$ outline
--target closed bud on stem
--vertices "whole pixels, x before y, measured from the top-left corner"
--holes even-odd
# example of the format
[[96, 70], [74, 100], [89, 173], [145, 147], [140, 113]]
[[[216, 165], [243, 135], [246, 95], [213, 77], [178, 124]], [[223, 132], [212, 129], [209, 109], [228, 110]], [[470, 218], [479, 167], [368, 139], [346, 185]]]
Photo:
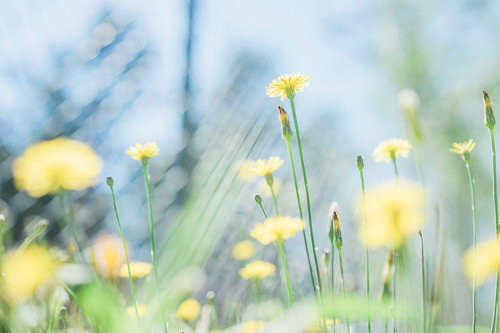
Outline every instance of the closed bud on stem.
[[325, 269], [328, 270], [330, 261], [330, 250], [329, 248], [325, 248], [323, 251], [323, 261]]
[[292, 132], [289, 120], [288, 115], [282, 106], [278, 106], [279, 114], [282, 130], [282, 135], [285, 140], [289, 140], [292, 136]]
[[206, 299], [210, 302], [213, 302], [215, 298], [216, 295], [214, 291], [210, 290], [211, 291], [208, 291], [206, 295]]
[[491, 102], [489, 96], [487, 92], [483, 91], [483, 99], [485, 115], [484, 118], [485, 126], [490, 129], [491, 129], [495, 126], [496, 122], [491, 105]]
[[363, 159], [361, 155], [358, 155], [356, 159], [356, 163], [358, 170], [362, 171], [364, 168], [364, 163]]
[[262, 199], [260, 195], [256, 194], [254, 197], [254, 199], [257, 203], [257, 204], [261, 205], [262, 203]]
[[[340, 219], [338, 209], [338, 205], [335, 201], [331, 206], [330, 210], [330, 214], [331, 226], [333, 226], [333, 236], [335, 244], [338, 250], [342, 247], [343, 243], [342, 234], [341, 235]], [[330, 232], [332, 233], [332, 229]]]
[[112, 187], [114, 183], [114, 181], [112, 177], [107, 177], [106, 180], [107, 185], [110, 187]]

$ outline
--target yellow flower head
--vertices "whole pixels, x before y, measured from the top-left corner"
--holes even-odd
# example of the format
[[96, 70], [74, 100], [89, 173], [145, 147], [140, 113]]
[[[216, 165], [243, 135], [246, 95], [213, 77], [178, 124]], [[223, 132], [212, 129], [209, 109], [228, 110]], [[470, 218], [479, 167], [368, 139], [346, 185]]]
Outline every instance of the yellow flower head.
[[[265, 180], [262, 180], [262, 181], [258, 183], [258, 187], [257, 192], [263, 196], [266, 197], [271, 197], [272, 195], [271, 191], [268, 185]], [[278, 179], [274, 179], [272, 185], [275, 195], [278, 195], [281, 189], [282, 185], [281, 181]]]
[[[130, 262], [130, 271], [132, 278], [140, 278], [150, 274], [153, 268], [152, 264], [145, 262]], [[129, 277], [128, 272], [128, 266], [125, 262], [120, 268], [119, 275], [122, 278], [127, 278]]]
[[109, 235], [105, 235], [97, 238], [91, 247], [91, 260], [99, 274], [105, 278], [112, 279], [118, 277], [122, 266], [125, 261], [125, 253], [121, 239], [117, 237]]
[[421, 187], [405, 182], [401, 182], [398, 184], [390, 183], [379, 187], [367, 192], [364, 206], [362, 199], [358, 203], [357, 213], [360, 221], [363, 221], [363, 207], [365, 210], [366, 222], [361, 225], [360, 232], [360, 236], [363, 243], [370, 247], [377, 247], [383, 245], [389, 248], [399, 248], [410, 234], [417, 232], [423, 224], [425, 219], [424, 215], [425, 199], [424, 191]]
[[181, 303], [177, 310], [176, 315], [180, 318], [187, 321], [192, 321], [198, 318], [198, 317], [200, 313], [200, 307], [201, 307], [198, 301], [193, 298], [188, 298], [190, 299], [187, 299]]
[[255, 248], [253, 242], [249, 241], [250, 240], [246, 240], [244, 241], [239, 242], [233, 247], [232, 252], [232, 254], [235, 259], [240, 260], [244, 260], [248, 259], [254, 255], [255, 253]]
[[474, 149], [476, 145], [472, 138], [467, 141], [462, 142], [464, 143], [453, 143], [450, 152], [456, 153], [457, 154], [464, 155], [468, 154]]
[[[147, 312], [147, 308], [146, 305], [142, 304], [137, 304], [137, 310], [139, 317], [143, 317]], [[128, 306], [126, 309], [127, 314], [133, 317], [136, 317], [136, 313], [135, 308], [134, 306]]]
[[59, 263], [50, 252], [47, 248], [36, 245], [32, 245], [22, 250], [16, 250], [7, 252], [3, 258], [2, 267], [1, 288], [2, 294], [6, 296], [6, 299], [13, 302], [20, 303], [28, 299], [34, 294], [38, 287], [51, 278], [55, 273]]
[[269, 276], [273, 274], [275, 270], [275, 266], [270, 263], [262, 261], [253, 261], [245, 266], [244, 268], [240, 269], [239, 274], [245, 279], [261, 279]]
[[136, 146], [132, 146], [125, 152], [129, 155], [135, 160], [147, 160], [155, 156], [160, 152], [156, 143], [152, 142], [153, 143], [147, 143], [143, 145], [139, 144], [134, 145]]
[[22, 155], [15, 160], [13, 166], [13, 174], [16, 187], [27, 192], [30, 196], [39, 197], [44, 195], [57, 193], [60, 189], [73, 190], [82, 190], [94, 184], [101, 171], [101, 160], [91, 147], [83, 143], [65, 138], [59, 138], [41, 142], [27, 148]]
[[264, 327], [264, 322], [260, 321], [248, 321], [243, 324], [243, 332], [246, 333], [256, 333], [261, 332], [263, 327]]
[[242, 166], [247, 170], [243, 173], [246, 173], [265, 177], [271, 174], [283, 165], [284, 161], [277, 157], [271, 157], [267, 160], [249, 161]]
[[304, 229], [304, 224], [303, 220], [295, 218], [279, 216], [266, 219], [263, 223], [257, 224], [251, 232], [250, 235], [256, 239], [263, 244], [266, 245], [274, 241], [282, 241], [294, 236], [300, 230]]
[[399, 139], [394, 138], [394, 139], [387, 140], [379, 144], [375, 149], [373, 153], [374, 157], [377, 162], [384, 161], [388, 163], [392, 160], [393, 157], [396, 158], [400, 156], [407, 158], [408, 154], [412, 147], [407, 140]]
[[285, 100], [285, 97], [292, 98], [294, 97], [296, 92], [303, 92], [304, 88], [309, 85], [309, 81], [310, 79], [309, 75], [306, 75], [299, 73], [295, 74], [286, 74], [279, 77], [271, 82], [266, 88], [266, 94], [271, 97], [276, 97], [281, 96], [281, 100]]
[[494, 275], [500, 267], [500, 241], [495, 239], [494, 239], [478, 245], [475, 249], [471, 248], [467, 251], [464, 257], [465, 272], [472, 282], [475, 274], [477, 284], [480, 285], [490, 276]]

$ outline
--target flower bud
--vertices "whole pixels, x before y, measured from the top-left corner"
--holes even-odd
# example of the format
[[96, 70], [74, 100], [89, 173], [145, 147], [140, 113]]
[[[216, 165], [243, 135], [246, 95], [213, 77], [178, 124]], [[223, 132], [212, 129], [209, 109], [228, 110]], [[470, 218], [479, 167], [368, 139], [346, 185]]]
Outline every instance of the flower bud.
[[356, 159], [356, 162], [358, 170], [360, 170], [360, 171], [364, 169], [364, 163], [363, 159], [361, 155], [358, 155]]
[[262, 205], [262, 199], [260, 195], [256, 194], [254, 198], [254, 199], [257, 203], [258, 205]]
[[288, 140], [290, 139], [292, 135], [292, 131], [290, 125], [289, 119], [287, 114], [283, 107], [279, 106], [278, 105], [279, 114], [282, 130], [282, 135], [284, 139]]
[[112, 177], [107, 177], [106, 180], [107, 185], [110, 187], [112, 187], [114, 183], [114, 181]]
[[339, 249], [343, 246], [343, 242], [340, 225], [340, 219], [338, 211], [338, 205], [335, 201], [331, 206], [330, 211], [330, 215], [331, 227], [332, 229], [332, 225], [334, 230], [330, 229], [330, 234], [334, 234], [333, 235], [329, 235], [331, 240], [332, 236], [335, 243], [335, 246]]
[[489, 96], [487, 92], [483, 91], [483, 100], [485, 113], [484, 118], [484, 122], [486, 127], [492, 130], [496, 123], [496, 122], [491, 105], [491, 102]]

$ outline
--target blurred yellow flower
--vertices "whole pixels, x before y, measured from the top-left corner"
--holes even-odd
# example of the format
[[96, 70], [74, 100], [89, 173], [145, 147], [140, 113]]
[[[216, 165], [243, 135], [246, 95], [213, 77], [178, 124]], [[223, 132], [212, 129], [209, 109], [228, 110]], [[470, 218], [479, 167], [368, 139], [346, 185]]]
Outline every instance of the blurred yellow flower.
[[[152, 264], [151, 264], [147, 262], [130, 262], [130, 269], [132, 278], [140, 278], [150, 274], [153, 268]], [[122, 278], [127, 278], [129, 277], [128, 272], [128, 267], [126, 263], [124, 263], [120, 268], [119, 272], [119, 276]]]
[[304, 229], [304, 224], [303, 220], [295, 218], [279, 216], [277, 217], [273, 217], [266, 219], [263, 223], [257, 224], [251, 232], [250, 235], [256, 239], [263, 244], [266, 245], [274, 241], [282, 241], [287, 239], [295, 235], [300, 230]]
[[232, 254], [235, 259], [240, 260], [244, 260], [248, 259], [254, 255], [255, 253], [255, 249], [254, 245], [251, 241], [247, 240], [239, 242], [233, 247], [232, 252]]
[[480, 244], [475, 248], [470, 248], [466, 253], [464, 257], [465, 272], [472, 282], [475, 274], [477, 286], [481, 284], [490, 276], [494, 276], [500, 267], [500, 241], [495, 239]]
[[243, 324], [243, 329], [244, 333], [257, 333], [261, 331], [264, 326], [264, 322], [260, 321], [248, 321]]
[[303, 92], [304, 88], [309, 85], [309, 81], [310, 79], [309, 75], [306, 75], [299, 73], [295, 74], [287, 74], [280, 76], [276, 79], [271, 82], [266, 88], [266, 94], [271, 97], [276, 97], [280, 96], [282, 101], [286, 98], [284, 97], [293, 98], [296, 92]]
[[101, 171], [101, 159], [90, 146], [83, 143], [65, 138], [57, 138], [52, 140], [40, 142], [29, 147], [13, 162], [13, 174], [16, 187], [27, 192], [30, 196], [39, 197], [48, 194], [56, 194], [60, 189], [73, 190], [82, 190], [94, 184]]
[[[259, 182], [257, 192], [261, 194], [262, 196], [267, 197], [271, 197], [272, 195], [271, 191], [268, 185], [265, 180], [261, 180], [263, 181]], [[278, 179], [274, 179], [273, 181], [273, 185], [272, 185], [275, 195], [278, 195], [281, 189], [282, 184], [280, 180]]]
[[181, 303], [177, 310], [176, 315], [180, 318], [187, 321], [192, 321], [198, 318], [198, 317], [200, 313], [200, 309], [201, 307], [198, 301], [193, 298], [188, 298], [190, 299], [187, 299]]
[[[147, 312], [147, 308], [146, 305], [142, 304], [137, 304], [137, 311], [139, 315], [139, 317], [143, 317]], [[135, 308], [134, 306], [128, 306], [126, 309], [127, 314], [133, 317], [137, 316], [136, 315]]]
[[407, 182], [401, 182], [398, 184], [390, 183], [378, 187], [366, 193], [366, 198], [364, 208], [362, 199], [358, 203], [357, 212], [359, 221], [363, 221], [363, 207], [365, 210], [366, 222], [361, 224], [360, 229], [360, 236], [363, 243], [371, 248], [383, 245], [389, 248], [399, 248], [404, 242], [409, 235], [418, 231], [424, 223], [425, 194], [421, 187]]
[[122, 266], [125, 262], [125, 254], [123, 244], [119, 237], [108, 235], [104, 235], [97, 238], [90, 248], [92, 262], [99, 274], [105, 278], [112, 279], [118, 277]]
[[246, 173], [265, 177], [271, 174], [283, 165], [284, 161], [277, 157], [271, 157], [267, 160], [258, 160], [254, 162], [253, 161], [249, 161], [242, 166], [246, 168], [245, 174]]
[[374, 157], [377, 162], [384, 161], [388, 163], [392, 160], [393, 157], [396, 158], [400, 156], [407, 158], [408, 154], [412, 147], [407, 140], [399, 139], [393, 138], [395, 139], [390, 139], [383, 142], [378, 145], [375, 149], [373, 153]]
[[139, 144], [134, 145], [136, 146], [132, 146], [125, 152], [129, 155], [135, 160], [147, 160], [155, 156], [160, 152], [156, 143], [152, 142], [153, 143], [147, 143], [143, 145]]
[[7, 252], [3, 258], [2, 267], [1, 289], [7, 300], [19, 303], [28, 299], [34, 294], [38, 287], [54, 275], [59, 263], [50, 252], [47, 248], [36, 245], [32, 245], [24, 249]]
[[320, 333], [324, 330], [323, 327], [325, 327], [329, 332], [333, 327], [334, 323], [339, 324], [340, 324], [340, 320], [338, 319], [335, 320], [331, 319], [327, 319], [325, 320], [321, 320], [321, 322], [320, 323], [316, 323], [309, 327], [305, 329], [304, 333]]
[[247, 264], [244, 268], [240, 269], [239, 274], [245, 279], [261, 279], [269, 276], [273, 274], [275, 270], [275, 266], [273, 264], [266, 262], [257, 260]]
[[464, 143], [453, 143], [450, 152], [456, 153], [462, 155], [468, 154], [474, 149], [476, 145], [472, 138], [467, 141], [462, 142]]
[[239, 161], [235, 164], [238, 171], [238, 175], [241, 180], [247, 181], [251, 180], [256, 177], [256, 175], [248, 170], [250, 170], [250, 165], [253, 165], [254, 162], [249, 160], [241, 160], [243, 161]]

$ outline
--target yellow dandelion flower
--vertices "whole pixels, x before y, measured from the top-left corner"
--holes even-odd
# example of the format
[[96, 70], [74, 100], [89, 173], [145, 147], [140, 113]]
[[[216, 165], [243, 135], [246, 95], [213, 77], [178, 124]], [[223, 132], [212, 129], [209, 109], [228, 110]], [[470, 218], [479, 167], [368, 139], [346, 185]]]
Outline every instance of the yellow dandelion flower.
[[56, 194], [60, 189], [73, 190], [82, 190], [94, 184], [101, 171], [101, 160], [91, 147], [83, 143], [65, 138], [59, 138], [41, 142], [28, 147], [13, 163], [13, 173], [15, 184], [18, 189], [26, 191], [31, 196], [36, 197], [40, 197], [47, 194]]
[[[153, 268], [152, 264], [151, 264], [147, 262], [130, 262], [130, 269], [132, 278], [140, 278], [150, 274]], [[128, 272], [128, 267], [126, 263], [120, 267], [119, 274], [120, 278], [127, 278], [129, 277]]]
[[[271, 197], [272, 195], [271, 191], [268, 185], [265, 180], [263, 180], [258, 184], [258, 188], [257, 192], [261, 194], [262, 196], [267, 197]], [[278, 179], [274, 179], [273, 181], [273, 185], [272, 185], [275, 195], [278, 195], [281, 189], [282, 185], [281, 181]]]
[[125, 262], [125, 253], [122, 241], [119, 237], [108, 235], [104, 235], [97, 238], [90, 248], [92, 262], [99, 274], [105, 278], [112, 279], [118, 277], [122, 266]]
[[233, 247], [232, 251], [232, 255], [235, 259], [240, 260], [244, 260], [248, 259], [254, 255], [255, 253], [255, 248], [253, 242], [249, 241], [250, 240], [246, 240], [244, 241], [239, 242]]
[[321, 320], [321, 323], [316, 323], [305, 329], [304, 333], [319, 333], [323, 331], [323, 327], [324, 327], [328, 330], [329, 330], [333, 327], [334, 323], [339, 324], [340, 324], [340, 320], [338, 319], [335, 320], [331, 319], [327, 319], [325, 320]]
[[159, 149], [156, 143], [152, 142], [153, 143], [147, 143], [143, 145], [139, 144], [134, 145], [136, 146], [132, 146], [125, 152], [129, 155], [135, 160], [147, 160], [155, 156], [159, 153]]
[[2, 266], [1, 289], [7, 300], [19, 303], [29, 299], [41, 285], [50, 279], [56, 272], [59, 263], [50, 252], [47, 248], [36, 245], [32, 245], [22, 250], [12, 251], [6, 253], [3, 259]]
[[266, 94], [271, 97], [276, 97], [280, 96], [282, 101], [287, 97], [291, 99], [294, 97], [296, 92], [303, 92], [304, 88], [309, 85], [309, 81], [310, 79], [309, 75], [306, 75], [299, 73], [295, 74], [287, 74], [280, 76], [276, 79], [271, 82], [266, 88]]
[[[147, 309], [146, 305], [142, 304], [137, 304], [137, 310], [139, 317], [143, 317], [147, 312]], [[136, 315], [135, 307], [133, 306], [128, 306], [126, 309], [127, 314], [133, 317], [137, 316]]]
[[177, 310], [176, 315], [180, 318], [187, 321], [193, 321], [198, 318], [198, 317], [200, 313], [200, 309], [201, 307], [199, 302], [193, 298], [188, 298], [190, 299], [187, 299], [181, 303]]
[[393, 138], [395, 139], [390, 139], [383, 142], [378, 145], [375, 149], [373, 153], [374, 157], [377, 162], [384, 161], [388, 163], [392, 160], [393, 157], [396, 158], [400, 156], [407, 158], [409, 153], [412, 147], [407, 140], [399, 139]]
[[277, 157], [270, 157], [269, 159], [265, 160], [250, 161], [244, 165], [247, 173], [251, 174], [265, 177], [272, 174], [272, 173], [283, 165], [284, 161]]
[[282, 241], [294, 236], [298, 231], [304, 229], [304, 224], [303, 220], [295, 218], [279, 216], [277, 217], [273, 217], [266, 219], [263, 223], [257, 224], [251, 232], [250, 235], [256, 239], [263, 244], [266, 245], [274, 241]]
[[366, 215], [366, 222], [361, 224], [360, 231], [360, 236], [363, 243], [371, 248], [383, 245], [389, 248], [399, 248], [410, 234], [415, 233], [420, 229], [425, 220], [424, 212], [425, 202], [425, 197], [423, 189], [419, 186], [404, 181], [397, 184], [392, 183], [383, 185], [366, 193], [365, 205], [363, 206], [363, 199], [358, 202], [357, 212], [359, 221], [363, 221], [363, 208]]
[[266, 262], [257, 260], [247, 264], [244, 268], [240, 269], [239, 274], [245, 279], [261, 279], [269, 276], [273, 274], [275, 270], [275, 266], [273, 264]]
[[472, 282], [475, 274], [477, 286], [481, 284], [489, 277], [495, 275], [500, 266], [500, 241], [495, 239], [480, 244], [475, 248], [470, 248], [466, 253], [464, 257], [464, 264], [466, 274]]
[[474, 149], [476, 145], [472, 138], [467, 141], [462, 142], [464, 143], [453, 143], [450, 152], [456, 153], [457, 154], [464, 155], [468, 154]]
[[243, 332], [246, 333], [256, 333], [261, 332], [263, 327], [264, 327], [265, 323], [261, 321], [248, 321], [243, 324]]

